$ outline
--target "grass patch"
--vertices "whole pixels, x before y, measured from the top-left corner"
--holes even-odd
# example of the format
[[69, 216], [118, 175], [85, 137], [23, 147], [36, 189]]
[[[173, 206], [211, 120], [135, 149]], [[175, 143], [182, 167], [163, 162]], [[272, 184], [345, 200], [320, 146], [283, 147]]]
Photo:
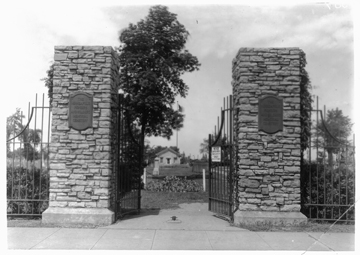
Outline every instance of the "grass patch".
[[243, 224], [232, 224], [233, 226], [238, 227], [252, 231], [257, 232], [321, 232], [326, 233], [324, 232], [339, 233], [355, 233], [355, 224], [344, 224], [340, 223], [332, 225], [332, 223], [324, 223], [326, 222], [319, 223], [310, 221], [305, 224], [294, 226], [282, 224], [280, 225], [274, 225], [270, 223]]
[[60, 225], [54, 224], [43, 224], [41, 218], [36, 218], [31, 219], [25, 218], [18, 219], [20, 218], [16, 218], [14, 219], [8, 219], [7, 222], [7, 227], [18, 227], [39, 228], [96, 228], [100, 227], [100, 225], [82, 224], [72, 224], [74, 223], [68, 224], [64, 224]]
[[175, 209], [180, 208], [178, 204], [185, 203], [204, 203], [208, 202], [208, 192], [160, 192], [148, 191], [142, 190], [141, 195], [142, 193], [141, 207], [144, 209]]

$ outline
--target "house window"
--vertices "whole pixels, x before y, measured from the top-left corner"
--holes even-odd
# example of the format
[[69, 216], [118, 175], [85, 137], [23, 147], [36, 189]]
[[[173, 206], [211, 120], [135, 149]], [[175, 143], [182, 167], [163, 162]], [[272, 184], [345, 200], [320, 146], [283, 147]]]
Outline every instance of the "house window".
[[167, 158], [167, 164], [170, 164], [170, 158]]
[[160, 157], [160, 163], [163, 163], [163, 157]]
[[177, 157], [174, 157], [174, 165], [176, 163]]

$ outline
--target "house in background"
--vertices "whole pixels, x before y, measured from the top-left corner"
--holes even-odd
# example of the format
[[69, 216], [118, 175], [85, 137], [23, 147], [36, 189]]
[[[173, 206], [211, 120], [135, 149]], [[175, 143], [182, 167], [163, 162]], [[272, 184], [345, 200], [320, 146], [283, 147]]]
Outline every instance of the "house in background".
[[169, 165], [180, 164], [181, 154], [169, 148], [167, 148], [163, 150], [157, 153], [156, 152], [156, 157], [159, 158], [159, 165]]

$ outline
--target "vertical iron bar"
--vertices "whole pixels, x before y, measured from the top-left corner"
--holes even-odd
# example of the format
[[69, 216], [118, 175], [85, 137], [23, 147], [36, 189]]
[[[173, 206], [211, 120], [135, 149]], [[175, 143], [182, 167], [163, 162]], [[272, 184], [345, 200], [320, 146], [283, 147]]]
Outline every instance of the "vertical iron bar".
[[[224, 184], [223, 182], [222, 173], [224, 166], [224, 161], [222, 153], [223, 151], [223, 142], [222, 144], [223, 136], [223, 130], [224, 128], [222, 124], [224, 120], [224, 107], [221, 107], [220, 121], [218, 124], [218, 133], [217, 135], [219, 136], [218, 145], [220, 148], [220, 154], [221, 159], [218, 166], [217, 173], [217, 179], [218, 183], [217, 185], [218, 195], [218, 199], [220, 199], [217, 204], [218, 208], [217, 207], [217, 212], [223, 213], [223, 188]], [[223, 99], [223, 103], [224, 101], [226, 99]]]
[[[21, 155], [22, 147], [22, 143], [19, 139], [19, 146], [20, 144], [19, 152], [20, 166], [22, 169], [22, 164], [23, 164]], [[21, 110], [20, 115], [21, 113], [20, 117], [21, 116], [20, 118], [21, 128], [23, 127], [23, 123], [22, 119], [23, 113]], [[14, 141], [15, 143], [15, 138]]]
[[[24, 136], [24, 149], [25, 147], [25, 143], [27, 144], [26, 153], [26, 159], [25, 157], [26, 163], [26, 167], [25, 171], [26, 179], [26, 184], [25, 182], [26, 188], [28, 185], [28, 183], [30, 183], [29, 169], [29, 159], [28, 161], [29, 155], [29, 135], [30, 125], [29, 120], [30, 122], [30, 112], [31, 106], [30, 108], [30, 103], [29, 101], [28, 108], [28, 121], [29, 125], [28, 126], [25, 131]], [[28, 195], [30, 198], [30, 194], [26, 194], [26, 199], [28, 199]], [[28, 175], [29, 177], [29, 182], [28, 180]], [[25, 189], [27, 192], [27, 188]], [[28, 203], [26, 202], [25, 202], [26, 204]]]
[[123, 143], [124, 141], [122, 131], [123, 133], [123, 123], [124, 119], [123, 118], [122, 108], [122, 104], [120, 101], [119, 106], [119, 113], [120, 117], [119, 117], [121, 122], [120, 125], [120, 136], [119, 140], [120, 144], [120, 150], [119, 157], [120, 155], [119, 162], [120, 162], [119, 167], [119, 177], [118, 181], [119, 185], [119, 188], [117, 192], [119, 195], [118, 208], [120, 217], [122, 214], [121, 205], [122, 191], [123, 169]]
[[230, 113], [229, 115], [230, 119], [229, 121], [230, 125], [229, 136], [229, 150], [230, 156], [229, 154], [230, 160], [230, 164], [229, 169], [230, 171], [229, 176], [230, 174], [229, 179], [230, 191], [229, 200], [230, 220], [232, 222], [234, 221], [233, 208], [233, 170], [234, 172], [233, 165], [233, 143], [232, 145], [233, 137], [233, 110], [232, 95], [230, 95], [230, 105], [229, 109]]
[[[26, 166], [25, 170], [26, 180], [29, 174], [29, 159], [28, 161], [29, 153], [29, 143], [30, 144], [28, 140], [29, 140], [29, 135], [30, 125], [29, 121], [30, 121], [30, 112], [31, 106], [30, 108], [30, 103], [29, 101], [28, 108], [28, 122], [29, 124], [25, 131], [24, 142], [24, 148], [26, 142], [28, 145], [26, 151]], [[25, 182], [26, 188], [28, 185], [28, 181]], [[27, 200], [29, 195], [30, 197], [30, 194], [26, 196], [26, 198]], [[23, 203], [27, 205], [28, 205], [28, 202]], [[30, 176], [28, 177], [30, 178]], [[30, 179], [29, 180], [30, 183]], [[27, 191], [27, 188], [26, 189]]]
[[115, 206], [114, 204], [115, 215], [116, 221], [118, 217], [119, 215], [118, 208], [118, 204], [119, 194], [118, 196], [119, 188], [119, 184], [118, 180], [119, 176], [119, 165], [120, 141], [120, 108], [121, 98], [121, 94], [118, 94], [118, 101], [116, 114], [116, 128], [117, 126], [116, 135], [116, 140], [115, 165], [116, 163], [115, 172]]
[[230, 199], [229, 188], [230, 188], [229, 184], [229, 180], [230, 176], [229, 176], [231, 165], [230, 161], [229, 163], [230, 158], [230, 154], [229, 139], [230, 139], [229, 135], [230, 121], [230, 117], [229, 112], [230, 114], [229, 105], [229, 97], [230, 96], [226, 97], [226, 119], [225, 117], [226, 122], [225, 137], [225, 146], [224, 159], [226, 155], [226, 166], [224, 170], [224, 175], [225, 188], [224, 192], [226, 199], [228, 202], [228, 204], [226, 204], [226, 210], [228, 211], [228, 215], [231, 216], [231, 208], [229, 211]]
[[[312, 134], [311, 130], [312, 128], [312, 124], [310, 124], [310, 128], [309, 143], [309, 167], [308, 165], [309, 173], [309, 200], [310, 200], [309, 202], [311, 205], [312, 201], [312, 181], [311, 183], [312, 175], [312, 164], [311, 160], [312, 146]], [[309, 210], [310, 219], [312, 216], [312, 206], [310, 205]], [[312, 120], [312, 112], [310, 109], [310, 120]], [[307, 202], [306, 200], [305, 202]]]
[[[345, 165], [344, 170], [345, 168], [345, 202], [347, 206], [349, 205], [348, 198], [348, 194], [349, 196], [348, 191], [348, 169]], [[339, 167], [339, 171], [341, 168], [341, 153], [343, 152], [340, 152]], [[346, 221], [348, 218], [348, 213], [346, 213]]]
[[[39, 177], [40, 175], [39, 186], [40, 184], [39, 190], [40, 194], [39, 195], [39, 200], [41, 199], [42, 199], [42, 187], [41, 183], [43, 168], [42, 169], [43, 161], [43, 128], [44, 110], [44, 95], [43, 93], [42, 103], [42, 107], [41, 126], [41, 133], [40, 150], [40, 172]], [[41, 202], [39, 201], [39, 212], [40, 214], [40, 206]]]
[[[355, 188], [356, 172], [356, 167], [355, 154], [356, 150], [355, 143], [355, 134], [353, 134], [353, 154], [352, 158], [353, 164], [353, 171], [354, 175], [353, 180], [354, 178], [354, 184], [352, 189], [353, 191], [354, 196], [353, 200], [354, 199], [353, 203], [355, 203]], [[355, 207], [353, 207], [353, 212], [354, 212], [353, 214], [354, 216], [355, 217]], [[354, 220], [356, 219], [354, 218]]]
[[[319, 160], [316, 165], [317, 180], [316, 183], [317, 190], [316, 195], [316, 203], [319, 204], [319, 195], [318, 197], [319, 191]], [[317, 128], [318, 129], [319, 126], [317, 125], [319, 124], [318, 119], [318, 113], [319, 109], [318, 104], [318, 95], [317, 98], [317, 114], [316, 118]], [[318, 144], [319, 146], [318, 133], [319, 131], [317, 130], [317, 139], [316, 152], [318, 156]], [[318, 220], [319, 216], [319, 207], [317, 204], [316, 209], [317, 207], [317, 213], [316, 217]], [[324, 155], [323, 156], [324, 158]]]
[[[37, 114], [37, 95], [36, 93], [35, 108], [35, 118], [33, 134], [33, 146], [34, 144], [33, 151], [32, 171], [33, 175], [32, 183], [33, 188], [32, 195], [32, 200], [34, 200], [35, 188], [35, 175], [36, 167], [35, 162], [36, 164], [35, 156], [36, 144], [35, 146], [36, 138], [36, 132]], [[33, 201], [31, 206], [32, 210], [32, 213], [34, 213], [34, 207], [35, 203]], [[31, 137], [31, 133], [29, 129], [29, 134]], [[30, 145], [30, 140], [29, 143]]]
[[[221, 199], [221, 188], [222, 184], [220, 174], [222, 162], [222, 158], [215, 168], [216, 173], [215, 182], [214, 186], [216, 190], [216, 197], [217, 199]], [[218, 115], [217, 132], [215, 136], [215, 138], [216, 140], [218, 136], [220, 136], [219, 140], [217, 142], [216, 146], [219, 146], [219, 142], [220, 144], [220, 155], [221, 153], [221, 134], [222, 130], [220, 128], [220, 123], [219, 119], [223, 117], [222, 116], [220, 113], [220, 118]], [[218, 200], [216, 200], [215, 207], [216, 212], [219, 212], [217, 211], [221, 210], [221, 202]], [[222, 112], [222, 107], [221, 109], [221, 114]]]
[[[28, 144], [28, 146], [26, 146], [26, 153], [24, 150], [24, 154], [27, 156], [25, 157], [26, 163], [26, 173], [25, 171], [26, 177], [26, 186], [28, 183], [27, 179], [29, 172], [28, 174], [29, 168], [29, 163], [28, 159], [29, 153], [29, 144], [28, 140], [29, 132], [30, 122], [29, 124], [30, 116], [30, 103], [29, 101], [28, 108], [28, 119], [27, 123], [29, 123], [28, 127], [24, 131], [24, 149], [25, 151], [25, 144]], [[26, 198], [28, 198], [27, 196], [26, 194]]]
[[[215, 165], [213, 171], [213, 196], [215, 199], [213, 201], [213, 210], [216, 210], [217, 208], [217, 201], [215, 200], [217, 196], [217, 167], [218, 167], [215, 162]], [[217, 126], [215, 125], [214, 142], [215, 142], [217, 134]]]
[[[47, 173], [49, 173], [50, 163], [50, 139], [51, 125], [50, 127], [51, 119], [51, 105], [49, 105], [48, 120], [48, 129], [47, 146], [47, 160], [46, 158], [47, 170], [46, 168]], [[46, 179], [46, 198], [49, 199], [49, 181], [50, 181], [48, 177]]]
[[[21, 194], [20, 190], [22, 186], [22, 182], [21, 184], [22, 178], [21, 179], [22, 173], [22, 168], [23, 170], [22, 166], [21, 157], [22, 159], [21, 154], [21, 140], [20, 142], [20, 151], [19, 149], [20, 155], [19, 154], [20, 162], [20, 167], [18, 168], [19, 170], [19, 178], [18, 195], [18, 199], [21, 199]], [[22, 117], [21, 118], [20, 116], [21, 130], [23, 126], [23, 124]], [[15, 150], [13, 150], [14, 154], [15, 156]], [[20, 113], [21, 115], [22, 116], [22, 110]], [[28, 190], [25, 188], [25, 192]], [[14, 145], [15, 143], [15, 138], [14, 140]], [[27, 197], [25, 196], [24, 198], [26, 199]], [[25, 186], [26, 187], [26, 183], [25, 182]], [[26, 176], [26, 173], [25, 174]]]
[[220, 138], [221, 158], [221, 164], [219, 170], [219, 180], [221, 184], [219, 194], [220, 192], [220, 198], [222, 202], [219, 203], [221, 207], [219, 212], [223, 213], [227, 208], [226, 203], [225, 205], [223, 201], [225, 200], [224, 186], [226, 185], [224, 175], [223, 175], [225, 171], [226, 166], [226, 162], [225, 155], [226, 146], [223, 142], [226, 129], [226, 116], [225, 101], [225, 97], [223, 100], [223, 105], [221, 115], [221, 123], [223, 123], [221, 127], [220, 134]]
[[[10, 199], [14, 199], [14, 178], [15, 180], [14, 171], [16, 175], [15, 160], [15, 139], [13, 139], [12, 144], [12, 159], [11, 176], [11, 192]], [[16, 135], [16, 131], [15, 120], [13, 124], [13, 128], [14, 138]], [[13, 203], [14, 202], [10, 201], [10, 205], [13, 205]], [[21, 154], [20, 152], [20, 156], [21, 158]], [[19, 214], [19, 210], [18, 208], [18, 212]], [[19, 169], [21, 169], [20, 167]], [[21, 141], [20, 142], [21, 144]], [[10, 148], [10, 145], [9, 146]], [[20, 151], [21, 153], [21, 150]], [[16, 193], [16, 190], [15, 191]], [[19, 209], [19, 206], [18, 207]]]
[[[224, 160], [228, 161], [230, 157], [229, 152], [228, 142], [229, 136], [228, 138], [229, 132], [229, 97], [226, 97], [226, 108], [224, 104], [225, 112], [225, 124], [226, 122], [224, 133], [224, 140], [225, 144], [224, 153]], [[228, 162], [224, 162], [224, 168], [223, 175], [225, 187], [224, 188], [224, 198], [226, 198], [226, 200], [229, 200], [229, 192], [228, 190], [229, 186], [228, 179], [228, 173], [230, 170], [230, 166], [228, 166]], [[228, 204], [226, 204], [226, 211], [229, 209]], [[230, 215], [230, 212], [228, 212], [228, 215]], [[224, 103], [225, 105], [225, 101], [224, 99]]]
[[144, 148], [143, 150], [144, 145], [144, 141], [141, 140], [143, 139], [140, 139], [141, 141], [139, 149], [140, 155], [139, 169], [137, 175], [137, 181], [138, 185], [137, 190], [138, 196], [137, 201], [137, 205], [138, 213], [140, 213], [141, 203], [141, 173], [143, 169], [143, 158]]
[[[340, 165], [337, 170], [338, 174], [338, 181], [339, 179], [338, 183], [339, 187], [338, 186], [339, 191], [339, 195], [338, 204], [339, 205], [343, 204], [341, 202], [341, 178], [342, 172], [341, 174]], [[341, 206], [338, 206], [339, 210], [338, 211], [340, 217], [341, 214], [341, 209], [340, 211]], [[335, 168], [333, 171], [335, 175]], [[333, 188], [333, 185], [332, 186]]]
[[[324, 199], [323, 204], [327, 204], [326, 187], [326, 172], [329, 170], [327, 169], [331, 166], [328, 164], [326, 164], [326, 148], [330, 145], [328, 144], [329, 142], [327, 138], [326, 140], [326, 132], [327, 134], [325, 127], [323, 127], [324, 131], [325, 135], [324, 133], [325, 140], [323, 149], [324, 157], [324, 172], [323, 174], [324, 178], [323, 183], [323, 187]], [[324, 110], [323, 119], [322, 119], [324, 126], [326, 122], [326, 107], [324, 104]], [[326, 217], [327, 211], [327, 206], [324, 206], [323, 210], [324, 216], [324, 218], [328, 218]], [[332, 174], [330, 171], [330, 178], [332, 178]]]
[[210, 212], [212, 210], [211, 206], [212, 200], [211, 202], [212, 194], [211, 195], [212, 187], [212, 175], [211, 168], [212, 170], [211, 161], [211, 134], [209, 134], [208, 139], [208, 149], [209, 153], [208, 162], [208, 169], [209, 177], [208, 184], [209, 182], [208, 189], [208, 193], [209, 197], [208, 208]]

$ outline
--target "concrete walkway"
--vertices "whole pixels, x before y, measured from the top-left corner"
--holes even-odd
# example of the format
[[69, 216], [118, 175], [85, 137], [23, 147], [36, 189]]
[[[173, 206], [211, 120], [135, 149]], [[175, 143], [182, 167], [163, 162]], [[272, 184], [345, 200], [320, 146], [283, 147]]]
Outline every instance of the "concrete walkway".
[[[182, 204], [178, 210], [160, 210], [144, 211], [140, 215], [128, 216], [121, 221], [110, 226], [93, 229], [55, 228], [7, 228], [8, 249], [64, 249], [71, 250], [75, 249], [88, 250], [264, 250], [323, 251], [355, 251], [355, 233], [335, 233], [275, 232], [253, 232], [243, 229], [230, 226], [228, 222], [222, 219], [215, 217], [212, 213], [207, 211], [207, 204]], [[176, 221], [171, 220], [171, 216], [177, 216]]]

